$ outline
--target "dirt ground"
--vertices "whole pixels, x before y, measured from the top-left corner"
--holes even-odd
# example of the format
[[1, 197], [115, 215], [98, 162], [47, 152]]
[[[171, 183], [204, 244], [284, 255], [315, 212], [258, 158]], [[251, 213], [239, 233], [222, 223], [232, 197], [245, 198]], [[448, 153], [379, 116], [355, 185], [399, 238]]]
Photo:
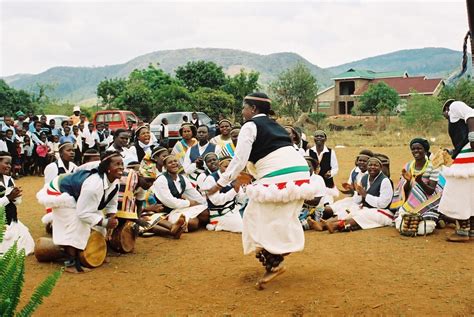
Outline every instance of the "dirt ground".
[[[183, 235], [180, 241], [156, 237], [139, 239], [133, 254], [111, 258], [111, 262], [89, 273], [79, 275], [63, 274], [52, 294], [37, 311], [37, 316], [61, 316], [66, 315], [83, 316], [204, 315], [386, 315], [412, 316], [416, 315], [459, 316], [474, 316], [474, 241], [462, 244], [450, 244], [444, 240], [454, 229], [437, 230], [432, 236], [411, 238], [401, 237], [393, 227], [347, 233], [305, 232], [306, 244], [304, 252], [290, 255], [286, 260], [288, 271], [273, 282], [264, 291], [257, 291], [253, 285], [264, 270], [254, 256], [243, 256], [240, 234], [201, 231]], [[35, 240], [45, 232], [39, 219], [45, 211], [36, 201], [35, 194], [42, 185], [42, 178], [30, 177], [17, 181], [24, 191], [24, 198], [18, 216], [30, 229]], [[21, 307], [34, 289], [48, 274], [60, 268], [59, 264], [38, 263], [33, 255], [27, 258], [25, 285]], [[394, 147], [374, 150], [388, 154], [392, 161], [392, 178], [397, 179], [401, 165], [411, 158], [408, 148]], [[341, 167], [337, 184], [346, 179], [359, 148], [336, 149]]]

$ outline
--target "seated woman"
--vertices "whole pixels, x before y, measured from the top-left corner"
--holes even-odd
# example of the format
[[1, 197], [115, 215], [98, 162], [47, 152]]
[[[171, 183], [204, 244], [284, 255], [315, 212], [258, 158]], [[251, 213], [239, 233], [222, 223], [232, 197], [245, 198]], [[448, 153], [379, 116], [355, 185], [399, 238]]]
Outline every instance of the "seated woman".
[[[356, 166], [350, 173], [349, 177], [348, 182], [343, 184], [343, 188], [347, 191], [343, 193], [350, 193], [354, 194], [355, 189], [358, 184], [360, 187], [360, 182], [363, 176], [367, 174], [367, 163], [369, 158], [374, 156], [371, 150], [362, 150], [359, 154], [356, 159]], [[353, 202], [352, 197], [347, 197], [325, 206], [325, 214], [332, 216], [332, 215], [336, 216], [340, 219], [344, 219], [347, 214], [346, 209], [351, 206]]]
[[223, 119], [219, 121], [218, 125], [220, 133], [220, 134], [212, 138], [210, 141], [211, 144], [215, 144], [219, 146], [222, 150], [227, 144], [233, 143], [231, 138], [230, 133], [232, 129], [232, 122], [227, 119]]
[[167, 220], [173, 224], [181, 218], [181, 214], [185, 216], [186, 226], [186, 232], [196, 231], [201, 226], [205, 226], [209, 221], [209, 213], [206, 201], [200, 193], [195, 189], [187, 178], [179, 173], [180, 165], [177, 157], [173, 155], [169, 155], [164, 160], [164, 167], [166, 171], [156, 179], [153, 185], [153, 192], [156, 197], [158, 202], [164, 206], [164, 212], [167, 216]]
[[187, 123], [183, 123], [179, 130], [179, 134], [183, 138], [175, 144], [172, 150], [171, 154], [175, 155], [182, 169], [186, 153], [191, 147], [198, 143], [196, 139], [197, 132], [197, 128], [193, 124]]
[[[408, 213], [418, 214], [424, 219], [419, 223], [418, 230], [418, 234], [429, 234], [433, 232], [439, 217], [437, 210], [442, 191], [442, 187], [439, 181], [439, 169], [434, 169], [429, 157], [429, 152], [430, 146], [427, 140], [420, 138], [415, 138], [410, 143], [410, 149], [413, 156], [414, 160], [407, 163], [402, 169], [400, 180], [395, 192], [390, 208], [395, 213], [396, 217], [395, 224], [397, 229], [401, 230], [401, 224], [404, 215]], [[424, 208], [432, 202], [437, 205], [432, 204], [431, 208]]]
[[9, 152], [0, 151], [0, 206], [4, 207], [6, 215], [6, 231], [5, 229], [3, 240], [0, 244], [0, 255], [5, 253], [16, 241], [18, 250], [24, 249], [26, 255], [32, 254], [34, 250], [34, 241], [27, 227], [17, 219], [17, 207], [21, 202], [22, 190], [18, 187], [16, 187], [12, 177], [9, 176], [12, 166], [12, 158]]
[[319, 221], [324, 218], [323, 209], [318, 207], [322, 199], [325, 194], [326, 188], [324, 180], [318, 173], [319, 169], [319, 165], [318, 161], [313, 158], [309, 156], [304, 156], [307, 162], [310, 170], [310, 185], [317, 189], [314, 198], [310, 200], [305, 200], [299, 218], [304, 230], [312, 229], [318, 231], [322, 231], [323, 228]]
[[[219, 231], [242, 232], [243, 221], [239, 211], [240, 207], [237, 200], [237, 195], [239, 194], [240, 186], [239, 182], [235, 181], [232, 185], [225, 186], [218, 191], [207, 196], [207, 200], [210, 216], [210, 223], [205, 227], [211, 231]], [[214, 187], [221, 176], [226, 170], [231, 160], [231, 157], [224, 157], [218, 160], [216, 155], [208, 154], [205, 158], [205, 162], [211, 174], [207, 176], [202, 186], [203, 191], [209, 190]]]
[[231, 129], [230, 134], [231, 142], [227, 143], [223, 146], [220, 155], [219, 153], [219, 157], [229, 157], [233, 158], [235, 154], [235, 149], [237, 145], [237, 142], [240, 131], [240, 127], [239, 126], [235, 126]]
[[341, 231], [349, 231], [361, 229], [368, 229], [381, 227], [391, 225], [394, 219], [393, 213], [388, 209], [393, 195], [393, 188], [389, 179], [382, 171], [383, 163], [378, 157], [373, 157], [368, 160], [368, 174], [364, 176], [361, 181], [361, 186], [356, 186], [356, 194], [353, 198], [353, 203], [348, 209], [349, 213], [344, 218], [337, 221], [329, 221], [325, 223], [329, 232], [332, 233], [336, 230]]
[[148, 126], [142, 124], [135, 132], [134, 144], [130, 147], [130, 151], [135, 158], [136, 162], [141, 162], [143, 158], [144, 158], [146, 154], [151, 155], [153, 145], [157, 145], [152, 143], [150, 130]]
[[66, 272], [75, 273], [89, 271], [82, 267], [79, 258], [80, 252], [85, 249], [92, 229], [100, 232], [105, 237], [106, 229], [113, 229], [117, 227], [118, 221], [115, 217], [117, 210], [119, 182], [124, 170], [122, 156], [117, 152], [105, 152], [102, 156], [98, 169], [84, 170], [69, 175], [57, 177], [43, 188], [37, 195], [38, 201], [42, 204], [53, 209], [53, 241], [55, 245], [63, 246], [65, 251], [69, 256], [69, 260], [65, 262]]

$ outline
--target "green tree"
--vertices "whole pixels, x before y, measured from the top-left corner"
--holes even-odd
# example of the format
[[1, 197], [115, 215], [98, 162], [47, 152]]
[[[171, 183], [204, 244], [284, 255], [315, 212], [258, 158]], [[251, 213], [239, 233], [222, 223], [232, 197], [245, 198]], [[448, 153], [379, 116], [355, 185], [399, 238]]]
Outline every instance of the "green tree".
[[376, 84], [370, 84], [366, 92], [365, 92], [359, 97], [359, 101], [358, 108], [362, 113], [379, 114], [389, 114], [397, 107], [400, 102], [400, 98], [398, 94], [394, 89], [389, 86], [384, 82], [380, 82]]
[[157, 102], [155, 107], [153, 109], [154, 115], [164, 112], [185, 111], [190, 111], [192, 108], [193, 99], [191, 94], [186, 88], [175, 83], [176, 84], [165, 85], [160, 88], [156, 93]]
[[209, 62], [201, 60], [199, 61], [189, 61], [186, 65], [178, 67], [176, 70], [176, 78], [182, 81], [184, 85], [189, 91], [194, 92], [200, 88], [205, 87], [213, 89], [218, 89], [225, 84], [226, 78], [222, 68], [213, 62]]
[[33, 103], [32, 99], [32, 95], [27, 92], [23, 90], [17, 90], [9, 86], [4, 80], [0, 80], [0, 115], [14, 115], [14, 113], [21, 110], [25, 113], [30, 112], [36, 113], [38, 107], [36, 103]]
[[474, 82], [470, 79], [463, 78], [454, 85], [446, 86], [443, 88], [438, 97], [439, 100], [443, 103], [448, 99], [453, 99], [457, 100], [462, 101], [471, 106], [474, 106]]
[[193, 101], [193, 110], [198, 111], [204, 112], [212, 118], [212, 119], [217, 120], [219, 114], [223, 114], [224, 116], [228, 116], [231, 112], [235, 103], [235, 100], [233, 96], [225, 92], [220, 90], [216, 90], [209, 88], [200, 88], [192, 93]]
[[406, 110], [401, 118], [406, 126], [410, 128], [416, 127], [417, 129], [426, 130], [430, 127], [433, 122], [439, 121], [443, 119], [441, 111], [441, 102], [435, 97], [431, 96], [427, 96], [419, 94], [413, 94], [408, 101]]
[[231, 111], [231, 115], [235, 120], [235, 116], [241, 112], [244, 97], [251, 93], [256, 91], [260, 87], [258, 83], [260, 73], [253, 71], [247, 72], [242, 68], [239, 73], [233, 76], [228, 76], [225, 84], [222, 88], [223, 90], [234, 97], [235, 101], [234, 106]]
[[318, 88], [317, 80], [311, 73], [309, 69], [302, 63], [298, 63], [296, 66], [279, 74], [277, 79], [270, 84], [270, 89], [277, 104], [277, 107], [282, 114], [289, 115], [296, 120], [301, 112], [311, 112], [317, 94]]
[[126, 85], [126, 80], [117, 78], [113, 79], [107, 79], [100, 82], [97, 88], [97, 96], [101, 105], [110, 108], [119, 106], [115, 104], [115, 101], [121, 99], [117, 99], [125, 89]]

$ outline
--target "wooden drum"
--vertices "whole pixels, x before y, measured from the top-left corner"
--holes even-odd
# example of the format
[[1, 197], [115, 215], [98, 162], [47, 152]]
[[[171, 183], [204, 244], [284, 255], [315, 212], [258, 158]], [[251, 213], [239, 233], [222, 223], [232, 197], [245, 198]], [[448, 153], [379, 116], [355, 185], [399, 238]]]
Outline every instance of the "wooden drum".
[[52, 238], [46, 237], [41, 237], [36, 240], [34, 251], [35, 258], [40, 262], [50, 262], [63, 260], [68, 257], [65, 253], [63, 248], [54, 244]]
[[109, 245], [115, 250], [121, 253], [129, 253], [133, 251], [135, 245], [136, 239], [136, 233], [134, 227], [135, 223], [128, 220], [121, 224], [113, 230], [113, 232], [109, 241]]
[[90, 268], [95, 268], [103, 264], [107, 254], [107, 245], [104, 236], [100, 233], [94, 230], [92, 230], [85, 249], [84, 251], [80, 252], [80, 260], [83, 265]]

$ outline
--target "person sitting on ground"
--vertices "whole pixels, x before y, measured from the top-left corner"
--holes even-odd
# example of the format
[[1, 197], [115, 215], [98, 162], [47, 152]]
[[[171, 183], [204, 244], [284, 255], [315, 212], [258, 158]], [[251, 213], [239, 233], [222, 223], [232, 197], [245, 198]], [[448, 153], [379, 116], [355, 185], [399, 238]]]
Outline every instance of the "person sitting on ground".
[[418, 230], [418, 234], [429, 234], [433, 232], [439, 217], [437, 210], [437, 205], [421, 214], [419, 213], [425, 206], [425, 202], [435, 197], [441, 197], [442, 188], [439, 183], [439, 170], [433, 168], [432, 162], [429, 158], [430, 154], [429, 152], [430, 146], [428, 140], [421, 138], [415, 138], [410, 143], [410, 149], [414, 159], [406, 164], [402, 169], [400, 180], [395, 192], [390, 208], [395, 214], [396, 219], [395, 222], [396, 228], [401, 230], [400, 224], [402, 223], [403, 216], [408, 213], [414, 214], [418, 214], [424, 219], [419, 223]]
[[309, 199], [305, 200], [299, 218], [304, 230], [312, 229], [318, 231], [322, 231], [323, 229], [319, 222], [321, 219], [325, 219], [329, 218], [324, 216], [323, 209], [320, 203], [325, 194], [326, 188], [323, 178], [318, 174], [319, 169], [319, 165], [318, 161], [313, 158], [309, 156], [304, 156], [310, 169], [310, 183], [313, 187], [318, 189], [313, 199]]
[[118, 221], [115, 217], [117, 209], [119, 182], [124, 170], [122, 156], [117, 152], [105, 152], [102, 156], [98, 169], [86, 170], [63, 176], [59, 176], [44, 187], [37, 195], [38, 201], [42, 204], [53, 209], [53, 241], [55, 245], [63, 246], [69, 258], [65, 263], [65, 271], [71, 273], [86, 272], [90, 270], [81, 266], [79, 255], [86, 246], [93, 227], [105, 237], [107, 229], [113, 229], [117, 227]]
[[238, 138], [240, 131], [240, 126], [235, 126], [231, 129], [230, 134], [231, 142], [226, 144], [222, 149], [220, 155], [219, 153], [219, 157], [225, 157], [227, 156], [233, 158], [235, 155], [235, 149], [237, 145]]
[[130, 162], [135, 161], [137, 160], [133, 152], [127, 147], [129, 142], [129, 134], [126, 129], [122, 129], [120, 128], [115, 131], [112, 145], [106, 150], [109, 151], [116, 151], [120, 153], [122, 157], [125, 166], [129, 164]]
[[135, 133], [134, 144], [130, 147], [130, 151], [135, 155], [136, 161], [141, 162], [143, 158], [144, 158], [146, 154], [151, 155], [152, 147], [156, 145], [152, 143], [151, 139], [151, 135], [150, 131], [149, 126], [144, 125], [137, 128]]
[[335, 221], [324, 222], [329, 232], [332, 233], [337, 230], [340, 231], [351, 231], [361, 229], [368, 229], [386, 226], [390, 226], [394, 219], [393, 213], [388, 209], [393, 195], [393, 188], [389, 179], [382, 171], [383, 163], [378, 157], [375, 156], [368, 159], [368, 174], [363, 176], [361, 180], [361, 186], [356, 186], [356, 194], [353, 198], [353, 205], [348, 208], [349, 212], [344, 219], [340, 219]]
[[221, 119], [218, 124], [220, 133], [220, 134], [212, 138], [210, 141], [211, 144], [215, 144], [219, 146], [220, 148], [224, 148], [227, 144], [232, 143], [232, 139], [231, 138], [230, 133], [232, 129], [232, 124], [230, 120], [226, 119]]
[[164, 206], [164, 211], [167, 215], [167, 220], [174, 225], [184, 214], [186, 222], [186, 232], [196, 231], [201, 226], [205, 226], [209, 221], [209, 212], [207, 208], [207, 203], [200, 193], [195, 189], [187, 178], [179, 173], [180, 167], [179, 162], [177, 157], [173, 155], [169, 155], [164, 160], [164, 167], [166, 171], [155, 180], [153, 187], [153, 192], [157, 199], [158, 203]]
[[[347, 183], [344, 183], [343, 186], [347, 193], [354, 194], [356, 187], [360, 185], [361, 180], [364, 175], [367, 175], [367, 163], [370, 158], [374, 156], [371, 150], [362, 150], [359, 154], [356, 159], [356, 166], [350, 173]], [[351, 206], [353, 202], [352, 197], [347, 197], [325, 206], [325, 214], [338, 217], [340, 219], [344, 219], [347, 213], [346, 209]]]
[[[234, 181], [233, 183], [220, 189], [219, 191], [206, 196], [210, 215], [210, 220], [206, 228], [211, 231], [227, 231], [241, 233], [243, 225], [242, 217], [239, 212], [240, 206], [237, 199], [241, 185], [238, 181]], [[205, 156], [205, 162], [207, 167], [211, 174], [206, 177], [202, 186], [202, 190], [205, 191], [214, 187], [221, 176], [226, 170], [231, 160], [231, 157], [224, 157], [219, 160], [214, 153], [210, 153]]]
[[201, 125], [197, 131], [197, 136], [198, 144], [194, 145], [186, 152], [183, 165], [184, 171], [193, 185], [193, 186], [197, 186], [197, 179], [199, 175], [204, 172], [204, 164], [203, 157], [208, 153], [212, 152], [217, 154], [221, 152], [221, 149], [218, 145], [209, 143], [209, 128], [205, 125]]
[[24, 249], [26, 255], [32, 254], [34, 250], [34, 241], [27, 227], [18, 219], [17, 210], [17, 205], [21, 204], [22, 192], [21, 188], [16, 186], [13, 180], [9, 175], [12, 167], [12, 158], [9, 152], [0, 151], [0, 206], [4, 207], [6, 219], [6, 227], [4, 233], [3, 240], [0, 244], [0, 255], [4, 254], [11, 247], [16, 243], [18, 250]]
[[337, 158], [334, 150], [328, 148], [325, 144], [327, 140], [327, 136], [325, 132], [321, 130], [317, 130], [314, 134], [314, 139], [315, 145], [306, 151], [306, 156], [309, 156], [317, 160], [320, 168], [319, 175], [322, 176], [325, 182], [327, 190], [326, 191], [326, 197], [329, 197], [328, 201], [323, 202], [326, 203], [333, 203], [335, 197], [339, 196], [339, 192], [336, 187], [334, 183], [334, 178], [337, 174], [339, 169], [338, 164]]
[[183, 166], [185, 156], [188, 150], [193, 146], [199, 142], [195, 139], [197, 132], [197, 128], [193, 124], [187, 123], [183, 123], [180, 129], [179, 128], [179, 133], [182, 139], [175, 144], [172, 150], [171, 154], [175, 155], [178, 160], [180, 165]]

